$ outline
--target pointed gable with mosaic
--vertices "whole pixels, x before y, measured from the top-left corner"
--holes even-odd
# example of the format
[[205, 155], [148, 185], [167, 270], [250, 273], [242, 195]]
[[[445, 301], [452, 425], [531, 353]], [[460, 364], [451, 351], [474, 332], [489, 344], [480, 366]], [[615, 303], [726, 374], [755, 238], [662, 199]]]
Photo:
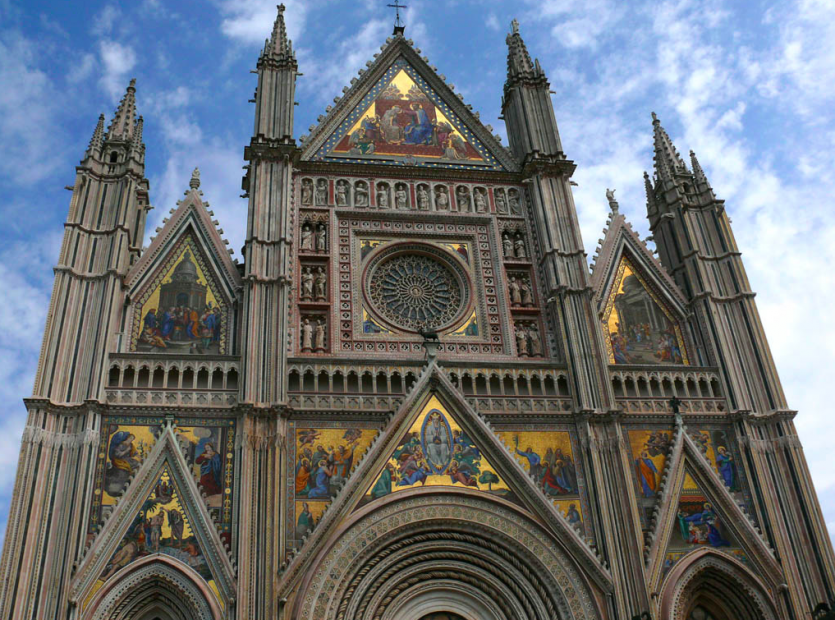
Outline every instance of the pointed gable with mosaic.
[[225, 248], [221, 232], [212, 220], [199, 188], [199, 171], [195, 169], [189, 190], [142, 256], [126, 277], [133, 302], [131, 306], [128, 350], [147, 353], [227, 355], [231, 353], [235, 303], [240, 284], [240, 277]]
[[349, 163], [420, 166], [434, 168], [505, 170], [515, 167], [509, 154], [458, 95], [426, 63], [401, 36], [392, 42], [334, 110], [314, 130], [314, 134], [305, 149], [305, 156], [312, 160]]

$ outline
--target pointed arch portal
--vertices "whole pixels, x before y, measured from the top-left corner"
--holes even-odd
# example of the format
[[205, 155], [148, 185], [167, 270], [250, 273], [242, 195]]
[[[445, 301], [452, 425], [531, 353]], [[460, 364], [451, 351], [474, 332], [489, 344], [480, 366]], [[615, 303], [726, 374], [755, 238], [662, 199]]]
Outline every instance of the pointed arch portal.
[[296, 597], [289, 617], [303, 619], [340, 619], [421, 620], [447, 617], [486, 620], [527, 620], [600, 618], [586, 580], [552, 537], [528, 515], [511, 504], [475, 491], [425, 487], [387, 496], [361, 508], [344, 523], [317, 556]]
[[222, 613], [214, 597], [200, 577], [188, 567], [177, 561], [162, 555], [153, 555], [142, 559], [124, 568], [96, 594], [84, 618], [88, 620], [183, 620], [220, 620]]
[[721, 553], [710, 550], [699, 550], [679, 562], [667, 577], [661, 598], [661, 618], [673, 620], [772, 620], [778, 617], [770, 595], [760, 580], [741, 564]]

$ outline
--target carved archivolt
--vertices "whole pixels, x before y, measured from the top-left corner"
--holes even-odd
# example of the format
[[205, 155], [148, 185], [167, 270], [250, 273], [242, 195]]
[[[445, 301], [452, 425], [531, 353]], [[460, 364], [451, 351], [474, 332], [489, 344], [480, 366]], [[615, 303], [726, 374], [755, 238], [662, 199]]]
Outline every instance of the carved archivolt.
[[185, 566], [169, 558], [150, 556], [144, 560], [128, 566], [115, 576], [112, 585], [108, 584], [93, 603], [83, 618], [91, 620], [131, 620], [144, 617], [152, 612], [177, 620], [220, 620], [221, 612], [212, 595], [198, 576]]
[[727, 609], [729, 616], [741, 620], [775, 620], [777, 616], [771, 598], [762, 583], [742, 565], [733, 559], [708, 550], [700, 550], [681, 560], [667, 578], [661, 597], [661, 618], [673, 620], [686, 620], [692, 609], [704, 597], [715, 601], [719, 600]]
[[588, 587], [570, 558], [542, 528], [521, 513], [494, 500], [471, 494], [421, 492], [375, 502], [364, 509], [337, 535], [308, 572], [295, 601], [294, 618], [350, 620], [392, 618], [410, 619], [419, 610], [431, 611], [418, 601], [432, 599], [431, 592], [459, 592], [459, 611], [477, 612], [483, 602], [492, 613], [488, 618], [541, 619], [598, 618]]

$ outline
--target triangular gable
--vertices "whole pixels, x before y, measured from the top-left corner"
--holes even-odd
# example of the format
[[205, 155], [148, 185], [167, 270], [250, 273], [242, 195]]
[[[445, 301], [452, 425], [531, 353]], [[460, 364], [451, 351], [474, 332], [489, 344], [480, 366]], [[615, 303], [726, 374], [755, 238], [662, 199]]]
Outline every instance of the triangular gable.
[[402, 435], [395, 447], [390, 453], [383, 470], [372, 483], [368, 485], [358, 507], [385, 496], [412, 488], [427, 486], [447, 486], [473, 488], [519, 503], [517, 498], [480, 448], [461, 427], [454, 414], [444, 406], [436, 396], [431, 396], [415, 419], [408, 431]]
[[641, 275], [668, 310], [681, 318], [687, 317], [687, 300], [675, 282], [663, 266], [647, 247], [620, 212], [611, 214], [604, 233], [593, 259], [591, 283], [599, 311], [602, 312], [614, 286], [618, 270], [624, 256]]
[[691, 364], [689, 349], [682, 326], [688, 314], [686, 299], [667, 272], [619, 212], [611, 213], [606, 231], [594, 259], [591, 282], [604, 332], [609, 364]]
[[[338, 536], [340, 523], [347, 519], [359, 502], [367, 502], [385, 468], [390, 465], [394, 452], [422, 415], [430, 414], [436, 400], [446, 412], [454, 412], [456, 422], [482, 455], [482, 463], [488, 463], [502, 484], [510, 490], [522, 505], [554, 533], [555, 542], [580, 564], [593, 581], [606, 592], [611, 590], [612, 578], [599, 557], [572, 527], [557, 507], [544, 494], [509, 452], [496, 434], [455, 389], [433, 359], [425, 370], [387, 426], [376, 438], [349, 481], [323, 515], [303, 546], [295, 554], [291, 554], [282, 570], [278, 587], [278, 597], [288, 596], [308, 569], [319, 550], [325, 546], [331, 537]], [[490, 492], [489, 485], [479, 483], [479, 489], [483, 486]]]
[[305, 143], [302, 159], [360, 164], [407, 165], [441, 168], [505, 170], [516, 170], [518, 166], [509, 153], [444, 81], [415, 51], [403, 37], [398, 36], [391, 41], [370, 67], [314, 130]]
[[224, 354], [230, 354], [234, 305], [241, 286], [240, 276], [224, 247], [224, 243], [201, 199], [199, 190], [195, 188], [189, 191], [126, 278], [131, 305], [126, 346], [129, 351]]
[[204, 578], [224, 608], [235, 598], [234, 569], [180, 448], [173, 427], [169, 425], [163, 429], [158, 440], [85, 556], [71, 584], [71, 600], [84, 608], [107, 581], [118, 575], [123, 568], [143, 557], [159, 553], [172, 558], [193, 569]]
[[660, 591], [661, 584], [671, 568], [689, 554], [700, 549], [708, 548], [725, 553], [747, 565], [765, 579], [780, 583], [781, 572], [772, 552], [764, 541], [753, 523], [733, 497], [679, 420], [673, 451], [668, 463], [661, 500], [656, 510], [654, 528], [649, 537], [651, 546], [647, 554], [648, 579], [655, 591]]

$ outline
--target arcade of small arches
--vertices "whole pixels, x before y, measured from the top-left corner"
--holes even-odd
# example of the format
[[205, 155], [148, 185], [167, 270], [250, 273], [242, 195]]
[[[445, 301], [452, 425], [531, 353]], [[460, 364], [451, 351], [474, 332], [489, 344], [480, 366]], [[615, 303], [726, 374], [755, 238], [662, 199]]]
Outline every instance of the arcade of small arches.
[[[237, 391], [239, 374], [237, 362], [200, 363], [178, 360], [159, 362], [124, 359], [112, 364], [108, 376], [107, 388]], [[332, 368], [314, 365], [292, 365], [289, 371], [289, 392], [348, 394], [404, 394], [417, 382], [418, 371], [404, 368], [394, 369], [387, 367], [358, 368], [344, 367]], [[539, 396], [570, 397], [567, 373], [536, 370], [498, 369], [491, 372], [449, 371], [450, 382], [468, 396]], [[651, 398], [720, 399], [723, 395], [718, 376], [710, 372], [675, 372], [665, 373], [619, 370], [611, 373], [613, 390], [616, 398]]]

